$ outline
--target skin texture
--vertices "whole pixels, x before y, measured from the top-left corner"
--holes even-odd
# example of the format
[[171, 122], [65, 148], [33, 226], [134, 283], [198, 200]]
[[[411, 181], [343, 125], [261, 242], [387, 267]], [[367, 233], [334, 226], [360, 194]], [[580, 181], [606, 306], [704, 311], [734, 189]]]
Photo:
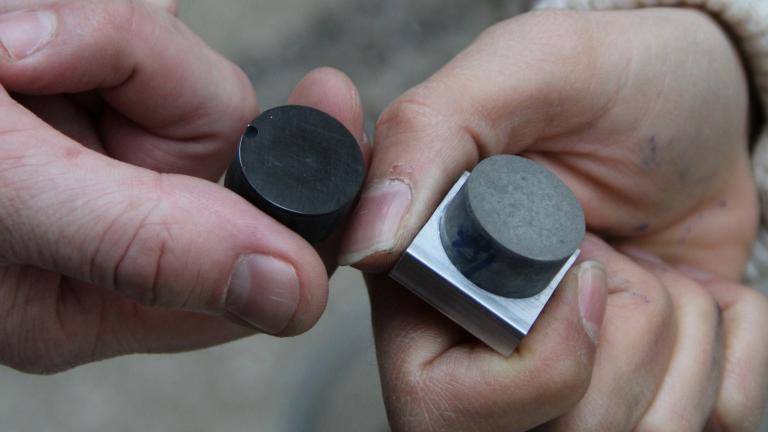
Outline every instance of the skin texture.
[[[580, 430], [599, 431], [644, 430], [756, 430], [764, 406], [768, 384], [768, 343], [760, 336], [768, 321], [768, 303], [763, 296], [739, 283], [758, 224], [758, 204], [749, 166], [747, 83], [737, 52], [715, 21], [696, 10], [658, 8], [615, 12], [543, 12], [527, 14], [493, 26], [440, 71], [393, 102], [379, 119], [367, 187], [377, 192], [363, 196], [343, 243], [341, 261], [371, 272], [386, 270], [398, 258], [458, 176], [487, 156], [500, 153], [521, 154], [544, 164], [568, 184], [584, 207], [589, 234], [582, 246], [583, 259], [602, 262], [607, 276], [582, 279], [582, 270], [574, 270], [516, 353], [506, 360], [471, 338], [445, 318], [384, 277], [369, 276], [375, 333], [386, 404], [394, 430]], [[584, 337], [590, 327], [599, 328], [596, 346]], [[382, 194], [381, 186], [394, 184], [403, 192]], [[400, 197], [392, 206], [381, 197]]]
[[[756, 202], [746, 162], [746, 86], [735, 52], [716, 25], [699, 13], [685, 11], [653, 10], [602, 14], [535, 13], [496, 26], [438, 74], [394, 103], [379, 122], [369, 186], [392, 178], [407, 186], [413, 196], [386, 247], [361, 257], [359, 267], [380, 271], [396, 258], [460, 172], [491, 153], [521, 153], [551, 167], [578, 194], [593, 232], [582, 246], [587, 260], [570, 274], [532, 332], [512, 357], [503, 359], [382, 276], [369, 275], [377, 345], [391, 425], [398, 430], [640, 430], [754, 430], [765, 396], [768, 349], [753, 339], [768, 324], [766, 299], [737, 283], [756, 224]], [[167, 352], [205, 347], [253, 333], [223, 307], [233, 267], [244, 254], [264, 253], [291, 265], [300, 281], [299, 307], [279, 335], [295, 334], [312, 326], [324, 307], [328, 285], [322, 261], [307, 243], [214, 183], [229, 160], [241, 129], [259, 110], [250, 85], [238, 69], [208, 49], [173, 17], [173, 1], [0, 1], [1, 11], [48, 10], [58, 18], [55, 36], [44, 48], [21, 60], [2, 50], [0, 67], [0, 263], [0, 362], [27, 372], [50, 373], [102, 358], [134, 352]], [[314, 70], [299, 84], [288, 102], [315, 106], [339, 118], [364, 145], [360, 105], [355, 87], [337, 70]], [[348, 238], [365, 225], [354, 221]], [[268, 289], [254, 282], [254, 292]]]
[[[0, 311], [0, 363], [32, 373], [51, 373], [99, 359], [135, 352], [169, 352], [206, 347], [255, 333], [254, 329], [229, 311], [226, 302], [233, 270], [244, 255], [261, 254], [280, 264], [299, 281], [295, 309], [273, 333], [293, 335], [311, 328], [324, 309], [327, 296], [326, 269], [312, 246], [234, 194], [215, 184], [231, 159], [242, 130], [260, 109], [251, 85], [241, 70], [208, 48], [173, 16], [174, 2], [72, 0], [64, 2], [0, 1], [0, 13], [44, 12], [55, 17], [55, 32], [44, 45], [22, 59], [6, 46], [0, 50]], [[357, 91], [346, 76], [332, 69], [319, 69], [309, 74], [295, 89], [288, 102], [316, 107], [340, 119], [362, 143], [362, 117]], [[276, 293], [262, 279], [242, 277], [255, 297]], [[0, 39], [9, 44], [8, 27], [4, 23]]]

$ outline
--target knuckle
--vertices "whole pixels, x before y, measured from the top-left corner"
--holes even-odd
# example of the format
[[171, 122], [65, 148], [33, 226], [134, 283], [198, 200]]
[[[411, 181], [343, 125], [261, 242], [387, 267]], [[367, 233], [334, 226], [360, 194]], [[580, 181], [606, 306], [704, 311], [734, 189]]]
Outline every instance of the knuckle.
[[[103, 284], [111, 287], [124, 296], [139, 303], [149, 305], [163, 305], [171, 300], [161, 297], [162, 294], [158, 288], [162, 274], [167, 246], [173, 239], [173, 232], [164, 220], [164, 198], [156, 195], [161, 186], [158, 184], [144, 195], [151, 197], [140, 209], [115, 216], [115, 220], [110, 225], [122, 244], [121, 253], [113, 263], [107, 263], [102, 267], [107, 270], [100, 278]], [[157, 182], [161, 182], [159, 174]], [[103, 238], [102, 243], [107, 241]]]
[[225, 63], [227, 76], [229, 76], [231, 84], [226, 109], [230, 115], [224, 118], [229, 118], [233, 119], [234, 127], [229, 129], [233, 132], [239, 135], [244, 127], [256, 117], [260, 111], [260, 105], [252, 84], [247, 74], [238, 66], [228, 60], [221, 58]]
[[[654, 329], [654, 333], [662, 331], [674, 322], [674, 304], [670, 293], [652, 271], [648, 271], [629, 279], [617, 281], [615, 288], [617, 292], [613, 293], [614, 305], [627, 311], [643, 315], [643, 319], [639, 322], [646, 326], [645, 330]], [[617, 294], [622, 298], [617, 298]]]
[[[183, 216], [200, 212], [197, 198], [171, 191], [173, 178], [162, 173], [140, 180], [145, 183], [136, 189], [132, 195], [139, 203], [138, 208], [119, 215], [110, 226], [114, 232], [111, 236], [112, 241], [102, 241], [113, 252], [97, 255], [96, 271], [101, 275], [99, 282], [105, 286], [110, 287], [125, 297], [144, 305], [183, 309], [218, 309], [223, 295], [222, 272], [219, 268], [209, 267], [207, 272], [203, 267], [209, 264], [195, 262], [200, 232], [211, 227], [204, 228]], [[211, 249], [211, 256], [215, 256], [219, 248]], [[220, 288], [211, 290], [206, 288], [214, 284]]]
[[437, 129], [446, 124], [446, 115], [440, 111], [432, 101], [426, 87], [422, 87], [410, 90], [386, 108], [376, 123], [376, 138], [378, 142], [385, 142], [400, 134], [417, 132], [424, 133]]
[[679, 303], [685, 302], [681, 305], [690, 310], [695, 312], [697, 318], [708, 323], [717, 322], [720, 314], [720, 307], [715, 299], [708, 290], [699, 284], [691, 283], [680, 283], [675, 288], [684, 290], [683, 297]]
[[[56, 148], [48, 147], [44, 153], [32, 147], [28, 143], [46, 142], [46, 138], [39, 129], [0, 130], [0, 141], [2, 145], [0, 152], [0, 262], [24, 262], [32, 255], [32, 250], [38, 246], [31, 236], [40, 229], [34, 226], [34, 220], [41, 216], [31, 209], [35, 207], [43, 207], [51, 196], [50, 191], [44, 187], [45, 177], [49, 166], [55, 163], [56, 157], [60, 154], [66, 157], [79, 151], [77, 145], [63, 146]], [[30, 196], [34, 196], [36, 200], [30, 200]]]
[[123, 254], [114, 267], [114, 288], [124, 296], [143, 304], [152, 305], [157, 305], [159, 302], [156, 283], [160, 275], [160, 269], [166, 242], [169, 241], [169, 231], [162, 226], [142, 221], [137, 227], [133, 229], [133, 233], [124, 250]]

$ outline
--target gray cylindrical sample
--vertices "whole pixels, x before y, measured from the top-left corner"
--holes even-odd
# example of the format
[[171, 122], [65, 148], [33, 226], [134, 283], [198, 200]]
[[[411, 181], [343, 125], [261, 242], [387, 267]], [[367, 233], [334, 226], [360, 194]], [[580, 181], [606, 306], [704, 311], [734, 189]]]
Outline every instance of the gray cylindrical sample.
[[544, 289], [578, 247], [585, 234], [585, 221], [582, 209], [572, 192], [561, 180], [541, 165], [524, 158], [508, 155], [490, 157], [483, 161], [474, 169], [466, 183], [447, 207], [441, 222], [441, 240], [448, 257], [465, 277], [485, 290], [505, 297], [523, 298], [535, 295]]

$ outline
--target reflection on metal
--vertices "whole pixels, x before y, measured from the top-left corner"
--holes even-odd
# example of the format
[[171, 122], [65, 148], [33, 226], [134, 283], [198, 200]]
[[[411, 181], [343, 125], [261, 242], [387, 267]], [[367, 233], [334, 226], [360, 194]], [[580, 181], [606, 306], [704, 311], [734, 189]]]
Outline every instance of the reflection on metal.
[[[448, 208], [468, 181], [470, 174], [466, 172], [453, 187], [389, 275], [482, 341], [503, 355], [511, 355], [521, 340], [529, 331], [567, 272], [573, 265], [580, 253], [578, 249], [568, 253], [563, 260], [550, 264], [555, 266], [554, 270], [543, 271], [537, 281], [529, 275], [525, 280], [538, 286], [528, 292], [534, 293], [524, 298], [500, 295], [477, 285], [456, 267], [446, 251], [441, 236], [441, 229]], [[574, 221], [572, 230], [580, 230], [583, 238], [583, 212], [580, 219]]]

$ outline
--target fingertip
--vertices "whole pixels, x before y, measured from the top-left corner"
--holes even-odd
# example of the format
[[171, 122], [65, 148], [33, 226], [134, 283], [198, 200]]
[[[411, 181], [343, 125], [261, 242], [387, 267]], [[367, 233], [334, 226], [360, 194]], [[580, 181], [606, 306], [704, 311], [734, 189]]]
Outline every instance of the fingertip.
[[289, 104], [308, 106], [325, 112], [340, 121], [354, 136], [361, 147], [365, 160], [368, 160], [370, 149], [366, 139], [363, 124], [363, 109], [358, 89], [349, 77], [344, 73], [337, 69], [329, 67], [321, 67], [311, 71], [299, 82], [288, 99]]
[[293, 264], [299, 280], [300, 290], [299, 302], [294, 314], [285, 328], [274, 335], [282, 337], [293, 336], [304, 333], [313, 327], [319, 320], [326, 308], [329, 291], [329, 282], [324, 264], [319, 256], [313, 252], [302, 253], [301, 261]]
[[[237, 196], [239, 209], [231, 208], [227, 215], [236, 215], [235, 220], [242, 223], [236, 231], [237, 239], [236, 243], [242, 252], [236, 261], [231, 274], [226, 302], [228, 315], [236, 315], [238, 324], [245, 322], [268, 334], [282, 337], [298, 335], [312, 328], [318, 321], [326, 307], [329, 287], [328, 275], [324, 263], [314, 248], [297, 234], [271, 218]], [[236, 280], [238, 267], [244, 265], [251, 273], [246, 281], [245, 294], [232, 293], [233, 284]], [[235, 313], [229, 305], [229, 296], [235, 294], [234, 301], [243, 304], [243, 299], [250, 303], [252, 318]], [[260, 324], [265, 319], [268, 325]]]

